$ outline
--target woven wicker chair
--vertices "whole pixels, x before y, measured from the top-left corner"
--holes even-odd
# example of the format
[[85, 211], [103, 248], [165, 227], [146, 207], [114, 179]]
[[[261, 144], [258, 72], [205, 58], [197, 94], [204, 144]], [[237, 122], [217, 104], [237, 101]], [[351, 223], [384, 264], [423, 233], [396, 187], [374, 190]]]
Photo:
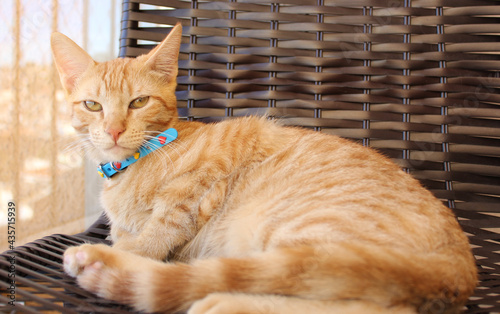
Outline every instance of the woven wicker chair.
[[[213, 121], [252, 114], [281, 118], [286, 124], [297, 125], [349, 138], [382, 151], [419, 180], [455, 212], [474, 249], [480, 274], [479, 286], [465, 309], [467, 313], [500, 312], [500, 235], [494, 230], [500, 226], [500, 97], [496, 92], [500, 82], [500, 1], [490, 0], [285, 0], [279, 3], [263, 0], [202, 1], [198, 0], [148, 0], [143, 3], [161, 6], [156, 8], [132, 1], [124, 1], [120, 57], [132, 57], [147, 52], [169, 32], [168, 26], [180, 22], [184, 27], [177, 95], [180, 116], [189, 120]], [[66, 247], [84, 242], [104, 242], [108, 231], [105, 221], [100, 221], [84, 233], [75, 236], [53, 235], [0, 255], [0, 287], [7, 290], [11, 256], [16, 259], [16, 308], [20, 312], [55, 311], [65, 312], [124, 313], [130, 309], [98, 298], [79, 288], [61, 270], [61, 256]], [[0, 303], [8, 303], [9, 295], [2, 292]]]

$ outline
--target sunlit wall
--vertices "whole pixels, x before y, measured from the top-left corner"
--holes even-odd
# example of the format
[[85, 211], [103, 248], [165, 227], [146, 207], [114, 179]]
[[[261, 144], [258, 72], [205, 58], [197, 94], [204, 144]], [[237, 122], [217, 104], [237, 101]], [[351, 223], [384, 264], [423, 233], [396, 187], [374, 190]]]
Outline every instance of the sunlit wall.
[[112, 0], [1, 0], [0, 5], [0, 212], [0, 253], [10, 247], [7, 235], [9, 204], [15, 203], [15, 224], [8, 230], [15, 230], [15, 245], [17, 246], [52, 233], [67, 233], [72, 234], [82, 231], [88, 223], [98, 215], [98, 209], [94, 210], [97, 197], [91, 175], [85, 169], [84, 155], [78, 145], [74, 145], [77, 140], [70, 123], [70, 107], [64, 102], [64, 95], [51, 57], [49, 40], [52, 31], [59, 31], [67, 35], [84, 48], [98, 61], [107, 60], [117, 56], [121, 2]]

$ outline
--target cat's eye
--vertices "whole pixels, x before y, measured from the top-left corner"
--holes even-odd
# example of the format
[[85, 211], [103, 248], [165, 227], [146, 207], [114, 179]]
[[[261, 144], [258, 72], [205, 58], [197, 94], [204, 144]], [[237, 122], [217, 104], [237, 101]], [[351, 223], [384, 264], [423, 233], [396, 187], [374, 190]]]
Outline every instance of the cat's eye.
[[84, 106], [90, 111], [95, 112], [102, 111], [102, 105], [99, 103], [94, 101], [86, 100], [87, 101], [83, 101]]
[[129, 107], [133, 109], [138, 109], [143, 107], [148, 103], [149, 97], [150, 96], [146, 96], [144, 97], [140, 97], [134, 100], [130, 103]]

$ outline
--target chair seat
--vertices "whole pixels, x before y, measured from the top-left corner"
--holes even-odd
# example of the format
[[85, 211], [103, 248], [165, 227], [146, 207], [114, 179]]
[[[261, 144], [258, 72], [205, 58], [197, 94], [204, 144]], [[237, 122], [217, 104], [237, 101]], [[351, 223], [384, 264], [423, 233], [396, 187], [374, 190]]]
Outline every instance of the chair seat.
[[[15, 309], [20, 313], [68, 313], [127, 313], [134, 312], [131, 308], [96, 296], [77, 286], [73, 278], [66, 275], [62, 268], [62, 257], [66, 248], [84, 243], [100, 243], [111, 244], [106, 238], [110, 232], [104, 215], [84, 232], [76, 235], [68, 235], [54, 234], [16, 248], [12, 251], [7, 251], [0, 255], [0, 286], [2, 290], [0, 297], [0, 311], [5, 310], [9, 312], [14, 309], [7, 304], [10, 300], [9, 288], [12, 271], [11, 265], [12, 257], [15, 257], [15, 298], [16, 302]], [[473, 296], [470, 297], [465, 309], [465, 313], [491, 313], [500, 311], [500, 273], [498, 263], [498, 254], [493, 252], [498, 249], [498, 244], [484, 244], [490, 242], [498, 241], [500, 234], [482, 231], [482, 240], [476, 237], [477, 243], [472, 242], [475, 247], [474, 253], [481, 258], [477, 261], [479, 272], [479, 284]], [[462, 227], [466, 230], [478, 230], [467, 223], [462, 223]], [[494, 218], [495, 222], [500, 224], [499, 218]]]

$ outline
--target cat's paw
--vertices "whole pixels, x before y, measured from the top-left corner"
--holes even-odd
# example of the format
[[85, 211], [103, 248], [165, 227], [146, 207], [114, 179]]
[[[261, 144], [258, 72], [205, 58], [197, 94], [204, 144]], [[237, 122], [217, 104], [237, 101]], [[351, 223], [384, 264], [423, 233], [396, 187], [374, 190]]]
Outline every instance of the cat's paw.
[[98, 269], [102, 267], [103, 261], [107, 261], [109, 264], [109, 260], [110, 259], [106, 258], [108, 254], [105, 252], [108, 247], [101, 244], [97, 245], [84, 244], [80, 246], [68, 248], [64, 253], [63, 264], [64, 269], [67, 274], [73, 277], [76, 277], [80, 274], [86, 270], [94, 269]]
[[138, 265], [136, 259], [142, 259], [129, 253], [121, 251], [102, 244], [89, 245], [91, 244], [85, 244], [80, 246], [68, 248], [64, 254], [63, 266], [66, 273], [75, 278], [81, 287], [104, 298], [120, 301], [131, 298], [132, 291], [129, 291], [129, 284], [134, 274], [133, 269], [133, 265]]

